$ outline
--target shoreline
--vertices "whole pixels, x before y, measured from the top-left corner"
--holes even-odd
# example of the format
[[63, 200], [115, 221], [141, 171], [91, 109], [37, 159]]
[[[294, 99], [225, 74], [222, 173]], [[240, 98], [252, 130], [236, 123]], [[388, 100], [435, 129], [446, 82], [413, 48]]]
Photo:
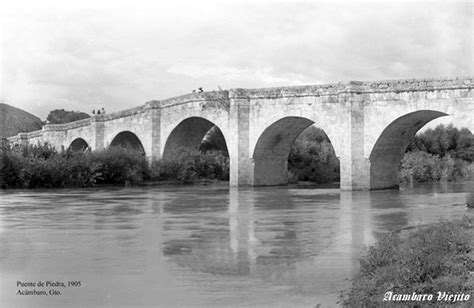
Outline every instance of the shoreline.
[[[409, 226], [394, 230], [388, 233], [367, 248], [359, 260], [360, 268], [351, 279], [352, 285], [342, 293], [340, 298], [342, 307], [382, 305], [409, 305], [422, 305], [417, 295], [431, 295], [431, 300], [426, 304], [448, 304], [439, 300], [438, 292], [449, 294], [470, 294], [468, 299], [464, 302], [460, 301], [450, 302], [458, 307], [469, 307], [472, 303], [472, 292], [474, 285], [474, 211], [460, 218], [419, 225]], [[370, 290], [366, 289], [367, 284], [371, 286]], [[400, 300], [396, 296], [407, 299]]]

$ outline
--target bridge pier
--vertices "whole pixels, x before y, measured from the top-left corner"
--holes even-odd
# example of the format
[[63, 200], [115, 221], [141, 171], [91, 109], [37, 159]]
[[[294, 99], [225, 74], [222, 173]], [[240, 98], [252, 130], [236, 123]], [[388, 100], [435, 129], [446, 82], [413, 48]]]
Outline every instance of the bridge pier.
[[341, 133], [348, 135], [349, 139], [346, 145], [344, 145], [339, 149], [341, 153], [339, 158], [340, 162], [340, 186], [341, 190], [363, 190], [370, 189], [370, 160], [364, 156], [364, 146], [365, 142], [364, 137], [364, 103], [365, 97], [361, 95], [348, 94], [345, 96], [349, 109], [348, 121], [351, 123], [345, 127], [349, 128], [347, 132], [342, 131]]
[[370, 164], [368, 160], [362, 157], [353, 157], [348, 155], [346, 156], [339, 157], [340, 163], [340, 186], [341, 190], [349, 191], [356, 190], [366, 190], [370, 189]]
[[92, 140], [92, 144], [90, 146], [93, 151], [103, 150], [105, 146], [104, 143], [104, 132], [105, 130], [103, 121], [99, 121], [94, 117], [93, 116], [92, 121], [93, 130], [95, 133]]
[[239, 94], [239, 89], [234, 89], [229, 91], [229, 98], [230, 102], [229, 111], [229, 126], [230, 130], [229, 139], [227, 144], [230, 162], [229, 179], [230, 186], [250, 186], [254, 185], [253, 177], [253, 161], [250, 154], [249, 121], [250, 99]]
[[148, 152], [146, 152], [148, 162], [151, 163], [154, 159], [158, 160], [162, 158], [161, 155], [161, 108], [153, 107], [154, 102], [150, 102], [146, 104], [148, 104], [150, 109], [149, 111], [151, 114], [151, 144]]

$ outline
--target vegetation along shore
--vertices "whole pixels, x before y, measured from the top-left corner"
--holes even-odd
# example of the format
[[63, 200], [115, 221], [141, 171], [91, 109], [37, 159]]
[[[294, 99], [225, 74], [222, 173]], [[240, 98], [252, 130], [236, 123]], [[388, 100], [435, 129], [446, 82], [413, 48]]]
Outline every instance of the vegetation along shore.
[[122, 147], [111, 147], [101, 151], [89, 152], [70, 151], [58, 152], [49, 145], [13, 147], [5, 143], [0, 151], [0, 184], [1, 188], [80, 187], [88, 187], [101, 184], [135, 185], [145, 181], [172, 180], [184, 183], [194, 182], [204, 178], [214, 180], [228, 180], [228, 158], [218, 151], [210, 151], [203, 153], [197, 151], [185, 150], [168, 162], [154, 161], [149, 164], [141, 151]]
[[[148, 163], [140, 150], [118, 146], [99, 151], [88, 152], [72, 151], [59, 152], [48, 144], [16, 146], [3, 141], [0, 151], [0, 187], [5, 188], [68, 187], [86, 187], [101, 184], [124, 185], [135, 185], [147, 181], [173, 181], [181, 183], [192, 183], [204, 181], [226, 181], [229, 177], [229, 161], [227, 149], [224, 139], [211, 131], [199, 149], [179, 149], [170, 161], [158, 160]], [[470, 179], [474, 174], [474, 138], [468, 129], [458, 129], [451, 126], [438, 125], [435, 129], [429, 129], [415, 137], [409, 145], [400, 165], [400, 182], [418, 182], [451, 181]], [[339, 182], [340, 166], [330, 141], [324, 131], [311, 125], [295, 141], [288, 158], [289, 183], [294, 183], [302, 181], [320, 184], [330, 184]]]
[[376, 243], [367, 249], [360, 260], [360, 269], [353, 279], [351, 289], [341, 295], [341, 304], [345, 307], [416, 307], [452, 305], [456, 307], [472, 307], [474, 283], [474, 230], [472, 218], [465, 217], [454, 221], [443, 221], [413, 229], [394, 232], [385, 235]]

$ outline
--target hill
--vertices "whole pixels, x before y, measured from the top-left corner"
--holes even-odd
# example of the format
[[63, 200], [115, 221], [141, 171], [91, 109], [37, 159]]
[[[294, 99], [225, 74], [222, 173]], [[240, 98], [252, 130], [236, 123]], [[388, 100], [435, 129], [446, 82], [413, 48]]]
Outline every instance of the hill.
[[0, 138], [4, 138], [8, 137], [13, 136], [21, 132], [29, 132], [41, 129], [42, 125], [42, 121], [37, 117], [25, 111], [7, 104], [0, 103]]

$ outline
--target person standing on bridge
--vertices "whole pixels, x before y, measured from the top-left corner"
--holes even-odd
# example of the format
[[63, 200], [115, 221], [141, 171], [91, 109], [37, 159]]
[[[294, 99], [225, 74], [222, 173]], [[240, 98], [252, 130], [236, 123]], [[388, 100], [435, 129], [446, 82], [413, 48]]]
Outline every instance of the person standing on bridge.
[[105, 110], [102, 106], [101, 113], [104, 114], [105, 114]]

